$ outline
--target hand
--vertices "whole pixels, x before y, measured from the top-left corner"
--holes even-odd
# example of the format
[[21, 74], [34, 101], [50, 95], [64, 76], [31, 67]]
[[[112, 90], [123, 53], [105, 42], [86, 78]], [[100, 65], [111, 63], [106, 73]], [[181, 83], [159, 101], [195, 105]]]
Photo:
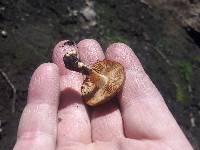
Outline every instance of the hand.
[[[58, 43], [53, 52], [53, 63], [42, 64], [35, 72], [32, 77], [29, 87], [28, 97], [28, 101], [21, 118], [19, 126], [17, 141], [14, 150], [74, 150], [173, 150], [192, 150], [191, 146], [168, 109], [162, 97], [143, 69], [138, 59], [131, 49], [124, 44], [118, 43], [111, 45], [104, 54], [99, 44], [93, 40], [84, 40], [78, 43], [78, 49], [72, 43], [64, 41]], [[80, 56], [81, 61], [88, 65], [94, 64], [97, 60], [110, 59], [120, 63], [124, 66], [126, 74], [126, 80], [122, 91], [117, 98], [101, 106], [94, 108], [89, 108], [84, 105], [81, 99], [80, 89], [83, 79], [81, 74], [67, 70], [64, 66], [62, 58], [65, 52], [73, 48], [77, 50]]]

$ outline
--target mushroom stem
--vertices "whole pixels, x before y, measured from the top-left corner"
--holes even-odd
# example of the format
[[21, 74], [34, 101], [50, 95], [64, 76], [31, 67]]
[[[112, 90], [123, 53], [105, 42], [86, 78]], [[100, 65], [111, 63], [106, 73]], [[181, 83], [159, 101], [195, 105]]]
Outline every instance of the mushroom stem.
[[77, 52], [74, 50], [72, 50], [68, 52], [64, 55], [63, 60], [66, 68], [70, 69], [70, 70], [79, 72], [85, 75], [90, 75], [92, 73], [96, 72], [98, 75], [98, 73], [83, 63], [79, 60]]
[[66, 68], [70, 70], [79, 72], [85, 75], [87, 75], [91, 74], [92, 70], [91, 72], [91, 68], [90, 68], [83, 63], [81, 62], [80, 61], [77, 56], [76, 56], [73, 54], [66, 53], [63, 58], [64, 63]]
[[109, 79], [104, 75], [99, 73], [93, 69], [83, 63], [79, 60], [77, 52], [74, 50], [72, 50], [68, 52], [64, 55], [63, 60], [66, 68], [70, 69], [71, 70], [79, 72], [85, 75], [92, 75], [92, 73], [95, 77], [97, 81], [98, 80], [101, 81], [99, 85], [95, 85], [97, 86], [101, 86], [107, 83]]

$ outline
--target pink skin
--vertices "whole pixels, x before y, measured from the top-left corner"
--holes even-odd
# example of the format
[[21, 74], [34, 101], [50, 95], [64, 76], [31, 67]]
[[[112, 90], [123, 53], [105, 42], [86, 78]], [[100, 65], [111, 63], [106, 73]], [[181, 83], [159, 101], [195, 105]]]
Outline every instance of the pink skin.
[[[50, 63], [44, 64], [38, 67], [32, 77], [29, 87], [28, 101], [21, 118], [19, 126], [17, 141], [14, 150], [72, 150], [124, 150], [132, 150], [136, 149], [141, 150], [191, 150], [193, 149], [168, 109], [162, 97], [143, 69], [137, 57], [129, 47], [121, 43], [112, 44], [107, 50], [105, 56], [100, 46], [95, 40], [86, 39], [78, 43], [78, 49], [72, 46], [64, 45], [64, 40], [56, 45], [53, 55], [53, 61], [55, 64]], [[106, 104], [96, 108], [89, 108], [83, 104], [80, 94], [80, 88], [83, 78], [81, 74], [67, 70], [64, 66], [62, 59], [64, 53], [73, 48], [77, 50], [82, 61], [88, 65], [90, 65], [99, 60], [107, 59], [119, 62], [125, 67], [126, 76], [126, 80], [121, 93], [119, 93], [117, 98]], [[118, 99], [119, 105], [116, 103]]]

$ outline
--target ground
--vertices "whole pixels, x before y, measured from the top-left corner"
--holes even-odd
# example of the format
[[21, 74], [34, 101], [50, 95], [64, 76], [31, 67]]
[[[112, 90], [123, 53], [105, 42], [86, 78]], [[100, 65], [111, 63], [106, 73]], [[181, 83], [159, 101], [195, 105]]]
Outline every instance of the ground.
[[[148, 4], [148, 0], [135, 1], [129, 0], [109, 0], [111, 1], [101, 0], [92, 1], [86, 0], [62, 0], [58, 1], [52, 0], [18, 0], [14, 1], [8, 0], [0, 0], [0, 29], [1, 33], [0, 38], [0, 68], [8, 77], [17, 90], [17, 97], [15, 106], [16, 111], [12, 114], [12, 90], [3, 76], [0, 77], [0, 150], [7, 150], [12, 149], [16, 139], [16, 133], [19, 120], [22, 111], [26, 103], [27, 91], [29, 81], [34, 70], [42, 63], [51, 61], [51, 55], [54, 45], [59, 41], [65, 39], [70, 39], [77, 42], [82, 39], [87, 38], [91, 38], [95, 39], [101, 43], [104, 50], [110, 43], [117, 42], [123, 42], [129, 45], [134, 51], [141, 61], [146, 71], [164, 97], [169, 108], [195, 149], [199, 149], [200, 133], [200, 61], [200, 45], [199, 41], [200, 37], [199, 28], [187, 20], [181, 20], [186, 13], [182, 16], [181, 5], [169, 6], [162, 8], [158, 2], [160, 0], [151, 0]], [[194, 0], [186, 2], [192, 5], [196, 3]]]

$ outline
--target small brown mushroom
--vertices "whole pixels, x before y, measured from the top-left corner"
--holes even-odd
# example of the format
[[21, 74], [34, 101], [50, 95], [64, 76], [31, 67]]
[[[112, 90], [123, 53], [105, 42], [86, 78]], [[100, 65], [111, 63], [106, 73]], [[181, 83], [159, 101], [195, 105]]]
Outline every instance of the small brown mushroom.
[[123, 83], [125, 79], [125, 75], [123, 66], [120, 63], [109, 60], [107, 60], [99, 61], [94, 64], [93, 64], [91, 68], [82, 63], [78, 58], [77, 51], [73, 50], [66, 53], [63, 58], [66, 68], [67, 68], [74, 71], [80, 72], [85, 75], [86, 75], [86, 77], [81, 87], [81, 92], [83, 99], [85, 103], [91, 106], [95, 106], [99, 105], [108, 101], [118, 93], [122, 87]]

